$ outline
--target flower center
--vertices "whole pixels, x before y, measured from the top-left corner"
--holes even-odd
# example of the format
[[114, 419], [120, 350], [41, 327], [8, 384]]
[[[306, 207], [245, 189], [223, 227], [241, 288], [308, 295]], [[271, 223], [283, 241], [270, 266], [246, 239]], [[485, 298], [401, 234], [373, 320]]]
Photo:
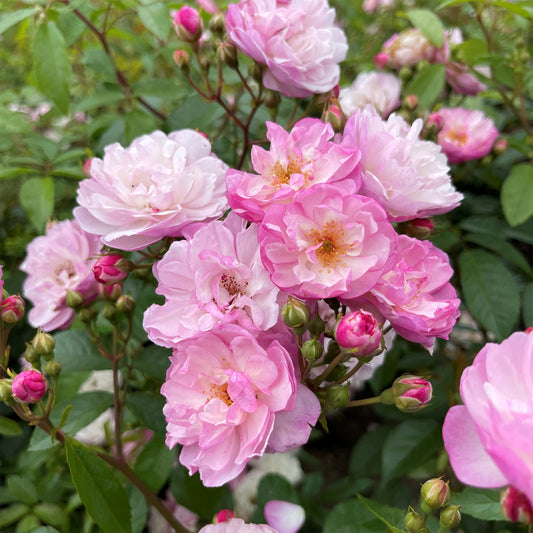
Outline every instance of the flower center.
[[228, 386], [227, 382], [221, 385], [212, 384], [207, 392], [208, 396], [208, 401], [209, 401], [215, 398], [225, 403], [228, 407], [232, 405], [234, 401], [230, 397], [227, 391]]
[[467, 135], [464, 131], [458, 130], [450, 130], [447, 134], [447, 138], [452, 142], [460, 146], [464, 146], [467, 142]]
[[61, 283], [65, 283], [69, 279], [76, 275], [76, 270], [72, 262], [68, 261], [64, 261], [57, 266], [55, 270], [55, 278], [57, 282]]
[[300, 174], [304, 175], [306, 183], [308, 177], [302, 170], [302, 166], [301, 161], [289, 158], [289, 160], [286, 166], [284, 166], [279, 162], [276, 163], [272, 169], [271, 173], [272, 179], [272, 185], [279, 187], [284, 184], [290, 184], [290, 179], [293, 174]]
[[346, 263], [342, 259], [343, 255], [350, 249], [351, 245], [344, 242], [345, 234], [345, 229], [334, 221], [330, 221], [323, 225], [322, 232], [314, 229], [310, 232], [309, 237], [315, 247], [318, 246], [315, 251], [316, 257], [319, 264], [324, 268], [336, 267], [340, 264], [346, 267]]

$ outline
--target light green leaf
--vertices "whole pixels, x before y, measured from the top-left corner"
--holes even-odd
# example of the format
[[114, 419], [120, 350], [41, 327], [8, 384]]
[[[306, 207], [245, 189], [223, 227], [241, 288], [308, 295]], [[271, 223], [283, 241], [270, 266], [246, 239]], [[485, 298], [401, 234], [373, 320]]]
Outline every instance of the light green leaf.
[[503, 210], [506, 218], [511, 226], [516, 226], [526, 221], [533, 213], [533, 165], [529, 164], [521, 164], [513, 167], [509, 175], [504, 182], [501, 191], [501, 198]]
[[39, 232], [43, 232], [47, 221], [53, 213], [54, 205], [54, 180], [50, 177], [44, 178], [31, 178], [22, 185], [20, 192], [20, 201], [27, 213], [29, 219]]
[[70, 520], [67, 513], [64, 511], [62, 506], [54, 503], [44, 502], [36, 505], [33, 509], [33, 513], [43, 522], [50, 525], [59, 527], [63, 531], [68, 530]]
[[56, 343], [54, 354], [56, 359], [62, 366], [62, 372], [78, 372], [92, 370], [102, 370], [111, 368], [111, 363], [101, 355], [95, 345], [91, 340], [87, 332], [83, 330], [65, 330], [54, 335]]
[[36, 83], [38, 88], [42, 93], [56, 104], [62, 113], [67, 114], [69, 109], [71, 68], [64, 39], [54, 22], [48, 21], [39, 27], [34, 39], [33, 50], [33, 64]]
[[0, 528], [4, 528], [18, 521], [31, 510], [27, 505], [20, 503], [16, 503], [0, 510]]
[[148, 5], [139, 6], [137, 10], [137, 14], [144, 25], [150, 32], [164, 41], [167, 39], [171, 26], [169, 11], [163, 2], [156, 2]]
[[413, 25], [418, 28], [427, 39], [431, 43], [438, 48], [442, 47], [444, 39], [444, 29], [442, 23], [437, 15], [435, 15], [432, 11], [424, 9], [415, 9], [407, 12], [407, 16]]
[[34, 15], [36, 11], [35, 8], [29, 8], [3, 14], [0, 19], [0, 35], [5, 31], [11, 27], [28, 18]]
[[406, 94], [413, 94], [417, 96], [419, 103], [421, 107], [431, 109], [444, 88], [445, 80], [445, 69], [443, 65], [439, 64], [433, 64], [428, 66], [418, 74], [415, 77], [406, 88]]
[[403, 526], [403, 522], [405, 514], [404, 510], [399, 509], [382, 504], [366, 498], [358, 494], [357, 498], [371, 513], [387, 526], [388, 531], [395, 533], [404, 533]]
[[520, 311], [520, 296], [518, 287], [512, 275], [499, 258], [494, 255], [482, 250], [468, 250], [461, 253], [459, 258], [460, 278], [465, 304], [475, 319], [487, 330], [493, 333], [499, 341], [507, 337], [513, 330], [517, 322]]
[[336, 506], [327, 516], [324, 523], [323, 533], [385, 533], [388, 531], [384, 527], [383, 523], [370, 512], [367, 507], [357, 500], [353, 499], [344, 502]]
[[17, 436], [22, 434], [22, 430], [18, 423], [14, 420], [0, 415], [0, 435], [9, 436]]
[[129, 499], [125, 490], [119, 482], [114, 473], [106, 463], [85, 446], [71, 438], [67, 438], [65, 442], [66, 456], [74, 485], [89, 514], [105, 533], [131, 533], [131, 521]]
[[483, 520], [492, 520], [501, 521], [506, 520], [500, 509], [500, 494], [501, 490], [495, 490], [467, 487], [461, 493], [452, 495], [452, 504], [461, 506], [461, 513]]
[[38, 502], [38, 498], [37, 491], [35, 486], [29, 478], [16, 475], [11, 475], [7, 477], [7, 487], [10, 493], [20, 501], [28, 505], [32, 505]]

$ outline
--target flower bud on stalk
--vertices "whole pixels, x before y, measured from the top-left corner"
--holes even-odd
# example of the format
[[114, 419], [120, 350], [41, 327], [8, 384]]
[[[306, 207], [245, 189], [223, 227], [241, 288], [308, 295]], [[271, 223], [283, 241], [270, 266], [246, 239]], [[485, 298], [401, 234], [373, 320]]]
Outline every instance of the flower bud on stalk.
[[503, 515], [513, 522], [518, 522], [524, 524], [533, 524], [533, 509], [529, 500], [525, 494], [511, 485], [502, 491], [500, 498], [500, 505]]
[[213, 34], [222, 38], [225, 32], [225, 16], [222, 14], [217, 14], [211, 18], [209, 24], [209, 28]]
[[1, 302], [0, 311], [1, 320], [5, 323], [11, 325], [16, 323], [20, 321], [24, 317], [25, 311], [25, 302], [20, 296], [16, 295], [12, 295], [7, 297]]
[[214, 518], [213, 523], [221, 523], [226, 522], [233, 518], [235, 518], [235, 514], [231, 510], [227, 509], [223, 509], [216, 514]]
[[422, 531], [424, 527], [424, 521], [422, 517], [414, 509], [410, 507], [404, 518], [404, 525], [408, 533], [417, 533]]
[[219, 46], [217, 51], [217, 55], [221, 62], [233, 69], [236, 69], [238, 66], [237, 48], [228, 42], [222, 42]]
[[176, 64], [185, 75], [189, 75], [190, 63], [190, 57], [188, 53], [184, 50], [176, 50], [173, 54], [173, 59]]
[[439, 478], [435, 478], [427, 481], [423, 484], [420, 491], [422, 502], [429, 507], [432, 511], [447, 506], [450, 500], [450, 491], [448, 483]]
[[131, 263], [119, 254], [103, 255], [97, 260], [93, 267], [93, 270], [95, 278], [99, 283], [106, 284], [110, 284], [120, 282], [126, 278], [131, 268]]
[[187, 42], [193, 43], [198, 41], [203, 31], [203, 23], [197, 10], [189, 6], [184, 6], [178, 11], [172, 11], [171, 14], [176, 33], [181, 39]]
[[123, 293], [123, 287], [122, 283], [112, 283], [114, 284], [100, 285], [101, 292], [104, 299], [111, 301], [116, 301]]
[[361, 310], [344, 315], [337, 324], [335, 331], [335, 337], [338, 343], [341, 348], [358, 357], [369, 355], [379, 347], [382, 335], [377, 321], [371, 313]]
[[44, 370], [47, 375], [51, 377], [58, 377], [61, 372], [62, 368], [61, 364], [57, 361], [51, 360], [45, 365]]
[[289, 296], [287, 303], [283, 307], [281, 311], [281, 316], [284, 323], [295, 331], [296, 334], [301, 335], [307, 330], [310, 318], [310, 312], [307, 306], [301, 301]]
[[410, 237], [416, 238], [420, 240], [427, 240], [430, 236], [434, 229], [434, 225], [431, 219], [416, 219], [404, 223], [400, 225], [404, 233]]
[[450, 529], [455, 528], [460, 524], [461, 520], [461, 515], [460, 510], [461, 506], [453, 505], [449, 505], [442, 509], [440, 513], [439, 523], [442, 528], [446, 529]]
[[347, 385], [335, 385], [328, 388], [326, 392], [326, 408], [335, 409], [341, 408], [346, 406], [350, 399], [349, 391]]
[[302, 348], [302, 353], [304, 357], [308, 362], [312, 363], [319, 359], [322, 355], [324, 350], [322, 343], [317, 339], [310, 339], [303, 343]]
[[67, 306], [73, 309], [79, 308], [83, 303], [84, 299], [82, 295], [79, 292], [75, 291], [68, 291], [66, 297], [66, 302]]
[[51, 334], [41, 331], [39, 331], [35, 336], [32, 341], [32, 347], [35, 353], [40, 356], [47, 357], [52, 355], [55, 348], [55, 340]]
[[324, 122], [328, 122], [332, 125], [333, 129], [337, 132], [341, 131], [344, 127], [345, 122], [345, 118], [338, 105], [330, 104], [325, 114], [324, 118]]
[[46, 382], [42, 374], [35, 370], [26, 370], [17, 375], [13, 380], [12, 385], [12, 394], [15, 399], [22, 403], [34, 403], [39, 401], [45, 393], [46, 389]]
[[429, 403], [432, 397], [432, 388], [431, 383], [424, 379], [410, 374], [405, 374], [394, 381], [392, 388], [392, 393], [396, 407], [401, 411], [406, 412], [415, 412]]
[[133, 312], [135, 308], [135, 300], [131, 295], [127, 294], [122, 294], [124, 295], [120, 296], [116, 302], [116, 308], [121, 312], [125, 314], [129, 314]]

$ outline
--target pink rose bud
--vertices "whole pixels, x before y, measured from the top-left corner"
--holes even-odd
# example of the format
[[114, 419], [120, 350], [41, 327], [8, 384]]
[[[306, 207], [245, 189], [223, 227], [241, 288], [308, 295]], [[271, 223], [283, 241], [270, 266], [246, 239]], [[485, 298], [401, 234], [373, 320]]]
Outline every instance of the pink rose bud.
[[381, 52], [374, 56], [374, 63], [375, 67], [380, 69], [385, 68], [389, 60], [389, 58], [388, 54]]
[[500, 504], [503, 515], [513, 522], [519, 522], [525, 524], [529, 524], [533, 523], [533, 509], [529, 500], [525, 494], [511, 485], [502, 491], [500, 498]]
[[25, 311], [25, 302], [20, 296], [16, 295], [11, 295], [4, 299], [1, 304], [0, 309], [0, 315], [3, 322], [7, 324], [14, 324], [20, 321], [24, 317]]
[[366, 356], [372, 353], [379, 347], [382, 336], [378, 322], [372, 314], [363, 310], [359, 310], [344, 316], [337, 324], [335, 334], [336, 339], [340, 347], [352, 353], [357, 356]]
[[533, 326], [528, 327], [525, 331], [525, 333], [529, 334], [533, 332]]
[[116, 301], [123, 293], [123, 283], [113, 283], [104, 285], [100, 284], [101, 292], [104, 299], [112, 301]]
[[105, 284], [116, 283], [121, 281], [126, 278], [130, 269], [130, 262], [118, 254], [114, 254], [110, 255], [105, 255], [100, 257], [96, 262], [93, 267], [94, 276], [99, 283]]
[[344, 126], [344, 118], [343, 114], [341, 110], [337, 105], [331, 104], [328, 109], [325, 115], [325, 122], [329, 122], [333, 127], [334, 130], [338, 132], [342, 130]]
[[338, 84], [333, 87], [332, 91], [331, 91], [334, 98], [337, 99], [339, 98], [340, 90], [340, 88]]
[[432, 397], [432, 388], [431, 383], [424, 379], [410, 374], [406, 374], [396, 379], [392, 387], [392, 392], [396, 407], [403, 412], [413, 412], [417, 411], [429, 403]]
[[429, 238], [431, 234], [434, 229], [434, 225], [431, 219], [415, 219], [405, 223], [405, 233], [410, 237], [416, 238], [420, 240], [425, 240]]
[[46, 383], [43, 376], [40, 372], [33, 370], [27, 370], [22, 372], [15, 377], [12, 384], [12, 393], [16, 400], [25, 403], [34, 403], [40, 400], [43, 396], [46, 390]]
[[179, 50], [174, 51], [173, 56], [174, 61], [179, 68], [186, 73], [188, 73], [190, 65], [190, 57], [187, 51], [179, 49]]
[[417, 96], [413, 94], [408, 94], [404, 99], [404, 104], [408, 109], [413, 110], [418, 106], [418, 98]]
[[215, 523], [221, 523], [229, 521], [230, 519], [235, 518], [235, 516], [234, 512], [228, 509], [223, 509], [216, 514], [215, 519]]
[[433, 113], [429, 115], [429, 116], [426, 123], [426, 126], [432, 126], [438, 131], [443, 128], [444, 120], [443, 116], [437, 113]]
[[501, 138], [496, 140], [493, 146], [493, 150], [496, 155], [500, 155], [504, 153], [507, 149], [508, 143], [507, 139]]
[[197, 42], [201, 35], [203, 30], [203, 24], [201, 19], [197, 10], [189, 6], [183, 6], [180, 10], [171, 12], [176, 32], [180, 38], [187, 42]]
[[420, 493], [422, 501], [433, 510], [435, 510], [445, 506], [449, 503], [451, 495], [448, 483], [439, 478], [435, 478], [427, 481], [422, 485]]
[[85, 162], [83, 167], [83, 171], [86, 176], [89, 177], [90, 177], [90, 170], [91, 166], [92, 158], [88, 158]]

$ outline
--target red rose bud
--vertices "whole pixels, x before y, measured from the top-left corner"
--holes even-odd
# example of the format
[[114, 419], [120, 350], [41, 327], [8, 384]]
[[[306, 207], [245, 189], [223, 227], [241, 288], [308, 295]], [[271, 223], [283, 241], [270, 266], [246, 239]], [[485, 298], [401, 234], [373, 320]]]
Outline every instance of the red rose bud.
[[2, 301], [0, 308], [0, 315], [3, 322], [7, 324], [14, 324], [20, 321], [24, 317], [25, 311], [25, 302], [19, 295], [13, 295], [9, 296]]
[[176, 33], [182, 39], [187, 42], [197, 42], [203, 31], [203, 24], [201, 19], [197, 10], [189, 6], [183, 6], [180, 10], [171, 12], [172, 17]]
[[382, 335], [377, 321], [372, 314], [363, 310], [359, 310], [344, 316], [337, 324], [335, 332], [335, 337], [340, 347], [345, 350], [357, 356], [367, 356], [376, 350], [380, 345]]
[[413, 375], [405, 374], [394, 381], [392, 388], [392, 392], [396, 407], [403, 412], [413, 412], [417, 411], [429, 403], [432, 397], [432, 388], [431, 383], [424, 379]]
[[43, 396], [46, 390], [46, 383], [42, 374], [35, 370], [26, 370], [17, 375], [12, 382], [12, 393], [15, 399], [23, 403], [34, 403], [40, 400]]
[[131, 265], [129, 261], [125, 259], [119, 254], [113, 254], [111, 255], [105, 255], [100, 257], [96, 262], [93, 267], [94, 276], [99, 283], [106, 284], [119, 282], [126, 278], [130, 270]]
[[416, 238], [420, 240], [425, 240], [429, 238], [431, 234], [434, 229], [434, 225], [431, 219], [416, 219], [405, 223], [405, 233], [410, 237]]
[[533, 523], [533, 507], [525, 494], [511, 485], [502, 491], [500, 498], [500, 504], [503, 515], [513, 522], [519, 522], [525, 524], [529, 524]]
[[525, 333], [529, 334], [533, 332], [533, 326], [528, 327], [525, 331]]
[[231, 510], [227, 509], [225, 509], [218, 512], [215, 517], [214, 523], [221, 523], [229, 521], [230, 519], [235, 518], [235, 514]]
[[331, 104], [328, 108], [324, 118], [325, 122], [330, 123], [335, 131], [341, 131], [344, 126], [344, 116], [340, 108], [336, 104]]
[[503, 154], [506, 150], [508, 146], [508, 142], [507, 140], [503, 138], [498, 138], [494, 143], [493, 148], [493, 152], [497, 155], [499, 155]]
[[385, 68], [389, 60], [389, 58], [388, 54], [381, 52], [374, 56], [374, 64], [376, 68], [380, 69]]
[[445, 506], [450, 502], [450, 491], [448, 483], [439, 478], [435, 478], [427, 481], [422, 485], [420, 493], [422, 500], [430, 509], [435, 510]]
[[104, 299], [112, 301], [116, 301], [123, 293], [123, 283], [113, 283], [105, 285], [100, 284], [99, 286]]

